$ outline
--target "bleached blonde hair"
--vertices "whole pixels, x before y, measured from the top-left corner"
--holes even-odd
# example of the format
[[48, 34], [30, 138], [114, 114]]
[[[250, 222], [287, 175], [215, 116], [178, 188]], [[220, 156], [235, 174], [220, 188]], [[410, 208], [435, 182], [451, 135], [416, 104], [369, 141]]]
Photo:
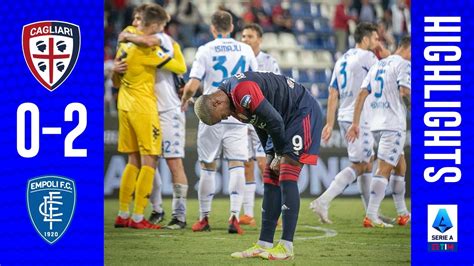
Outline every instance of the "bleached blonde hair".
[[202, 95], [195, 101], [194, 106], [194, 110], [199, 119], [204, 123], [208, 125], [212, 125], [213, 124], [211, 112], [210, 96], [208, 95]]

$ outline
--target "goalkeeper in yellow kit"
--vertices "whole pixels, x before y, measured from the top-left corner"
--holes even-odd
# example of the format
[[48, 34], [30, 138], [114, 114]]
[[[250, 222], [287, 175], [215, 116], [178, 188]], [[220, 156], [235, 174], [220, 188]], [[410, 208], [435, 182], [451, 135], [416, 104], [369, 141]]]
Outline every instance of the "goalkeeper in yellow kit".
[[[163, 68], [171, 71], [186, 72], [186, 67], [181, 53], [175, 53], [174, 58], [169, 57], [158, 46], [150, 47], [138, 46], [130, 42], [120, 43], [116, 58], [127, 61], [127, 71], [121, 76], [115, 75], [114, 80], [116, 84], [120, 81], [120, 87], [118, 97], [119, 131], [118, 152], [128, 153], [128, 163], [122, 175], [119, 197], [120, 207], [118, 215], [115, 221], [115, 227], [129, 227], [139, 229], [159, 229], [159, 226], [151, 224], [144, 218], [143, 214], [152, 190], [157, 158], [161, 154], [162, 148], [161, 132], [154, 90], [156, 68]], [[138, 34], [149, 35], [162, 31], [169, 18], [165, 10], [157, 4], [147, 4], [137, 8], [141, 13], [141, 22], [136, 27], [127, 27], [127, 31]], [[133, 212], [131, 217], [129, 211], [129, 205], [135, 190], [135, 199]]]

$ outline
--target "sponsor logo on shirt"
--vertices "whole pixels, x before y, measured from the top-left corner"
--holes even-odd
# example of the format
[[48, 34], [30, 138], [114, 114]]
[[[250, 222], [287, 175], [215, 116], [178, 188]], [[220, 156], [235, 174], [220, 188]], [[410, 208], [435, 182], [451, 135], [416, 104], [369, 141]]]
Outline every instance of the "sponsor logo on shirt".
[[251, 96], [249, 95], [244, 95], [241, 100], [240, 103], [240, 104], [243, 108], [248, 109], [250, 106], [251, 100]]

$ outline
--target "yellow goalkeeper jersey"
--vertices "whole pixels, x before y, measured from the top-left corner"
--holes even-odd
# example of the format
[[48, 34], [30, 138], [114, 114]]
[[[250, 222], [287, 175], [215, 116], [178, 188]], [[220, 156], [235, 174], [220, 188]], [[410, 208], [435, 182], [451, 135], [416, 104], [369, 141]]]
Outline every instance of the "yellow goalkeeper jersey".
[[[129, 42], [127, 43], [121, 43], [117, 51], [116, 58], [123, 58], [127, 63], [128, 67], [126, 72], [120, 79], [120, 86], [118, 98], [118, 109], [131, 112], [142, 113], [157, 113], [156, 97], [154, 91], [155, 77], [157, 68], [171, 69], [184, 68], [183, 74], [186, 70], [186, 68], [182, 54], [174, 59], [170, 57], [159, 47], [144, 47], [138, 46]], [[132, 33], [139, 33], [135, 27], [127, 27], [126, 30]]]

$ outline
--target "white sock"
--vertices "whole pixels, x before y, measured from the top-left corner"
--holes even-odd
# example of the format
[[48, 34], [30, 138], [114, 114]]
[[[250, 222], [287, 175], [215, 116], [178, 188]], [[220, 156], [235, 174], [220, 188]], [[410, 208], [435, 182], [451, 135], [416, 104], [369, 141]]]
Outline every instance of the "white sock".
[[361, 198], [364, 205], [365, 210], [367, 210], [369, 200], [370, 196], [370, 186], [372, 177], [372, 173], [368, 172], [363, 174], [357, 178], [357, 182], [359, 187], [359, 190], [361, 194]]
[[133, 214], [132, 217], [131, 217], [134, 222], [137, 223], [141, 222], [143, 220], [144, 216], [143, 214]]
[[385, 190], [387, 186], [388, 182], [386, 178], [381, 176], [373, 176], [371, 183], [371, 192], [368, 206], [366, 214], [370, 219], [374, 220], [378, 220], [378, 211], [381, 203], [385, 195]]
[[200, 210], [200, 220], [209, 215], [211, 210], [211, 206], [215, 191], [215, 179], [216, 171], [207, 170], [201, 169], [200, 174], [200, 178], [198, 191], [198, 195]]
[[322, 204], [329, 205], [332, 200], [337, 196], [343, 192], [345, 188], [353, 182], [357, 177], [356, 172], [350, 167], [346, 167], [346, 168], [339, 172], [331, 183], [329, 187], [319, 198]]
[[185, 222], [186, 220], [186, 198], [188, 187], [188, 185], [181, 184], [175, 183], [173, 186], [173, 190], [172, 211], [172, 216], [176, 218], [180, 221]]
[[402, 176], [392, 175], [389, 182], [391, 189], [393, 193], [392, 195], [397, 212], [400, 215], [405, 215], [409, 213], [407, 209], [404, 196], [405, 196], [406, 188], [405, 177]]
[[162, 187], [161, 178], [160, 174], [158, 170], [156, 170], [154, 180], [152, 192], [150, 196], [150, 201], [152, 205], [154, 211], [159, 212], [159, 213], [163, 212], [162, 204], [162, 200], [161, 187]]
[[243, 201], [243, 206], [244, 214], [251, 217], [254, 217], [254, 207], [255, 199], [256, 183], [254, 182], [249, 182], [245, 184], [245, 189]]
[[286, 249], [291, 252], [293, 251], [293, 242], [285, 240], [280, 240], [280, 243], [285, 246]]
[[120, 211], [119, 209], [118, 216], [119, 216], [123, 219], [128, 219], [130, 217], [130, 213], [128, 212]]
[[237, 166], [229, 168], [229, 183], [228, 188], [230, 196], [230, 205], [231, 217], [234, 216], [239, 220], [239, 215], [241, 207], [242, 207], [243, 197], [245, 189], [245, 173], [244, 166]]
[[257, 244], [260, 246], [266, 249], [269, 249], [273, 247], [273, 243], [268, 242], [260, 240], [259, 240], [258, 239]]

